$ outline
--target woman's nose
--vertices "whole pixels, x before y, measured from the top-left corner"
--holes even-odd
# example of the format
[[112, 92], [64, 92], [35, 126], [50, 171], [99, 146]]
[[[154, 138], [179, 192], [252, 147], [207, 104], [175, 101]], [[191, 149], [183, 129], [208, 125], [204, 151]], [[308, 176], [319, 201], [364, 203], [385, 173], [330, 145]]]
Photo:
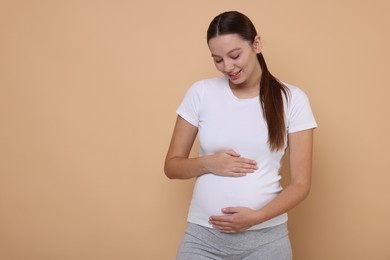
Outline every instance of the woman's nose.
[[234, 65], [233, 63], [229, 61], [225, 61], [224, 64], [224, 68], [225, 72], [226, 72], [228, 73], [233, 71], [234, 69]]

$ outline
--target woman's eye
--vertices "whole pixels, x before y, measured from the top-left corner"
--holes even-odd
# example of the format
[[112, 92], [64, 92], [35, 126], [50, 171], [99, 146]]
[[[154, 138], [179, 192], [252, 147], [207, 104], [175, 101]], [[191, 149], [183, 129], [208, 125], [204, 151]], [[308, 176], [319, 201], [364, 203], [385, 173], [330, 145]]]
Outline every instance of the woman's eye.
[[237, 56], [233, 56], [232, 59], [236, 60], [237, 59], [241, 56], [239, 55], [235, 55]]
[[214, 60], [215, 63], [221, 63], [223, 61], [221, 60]]

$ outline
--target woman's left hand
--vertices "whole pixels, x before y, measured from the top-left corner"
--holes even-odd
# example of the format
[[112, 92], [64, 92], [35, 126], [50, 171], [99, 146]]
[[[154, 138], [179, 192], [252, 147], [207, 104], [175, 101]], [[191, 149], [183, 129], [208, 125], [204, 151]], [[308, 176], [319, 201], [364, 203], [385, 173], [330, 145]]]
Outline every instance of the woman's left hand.
[[255, 211], [249, 208], [245, 207], [228, 207], [222, 209], [222, 213], [227, 214], [220, 216], [212, 216], [209, 218], [209, 222], [214, 228], [219, 229], [223, 233], [236, 233], [244, 231], [256, 224], [256, 216]]

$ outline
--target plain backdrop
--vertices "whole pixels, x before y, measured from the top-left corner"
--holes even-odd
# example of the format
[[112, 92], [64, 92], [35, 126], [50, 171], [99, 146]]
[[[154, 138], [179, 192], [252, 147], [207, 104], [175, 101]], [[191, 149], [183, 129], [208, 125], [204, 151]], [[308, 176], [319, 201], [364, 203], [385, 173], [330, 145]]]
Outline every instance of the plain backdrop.
[[[390, 122], [390, 86], [388, 79], [390, 64], [390, 2], [386, 0], [359, 1], [347, 0], [308, 1], [216, 1], [203, 0], [193, 1], [57, 0], [0, 0], [0, 260], [76, 260], [173, 259], [186, 225], [186, 216], [194, 181], [167, 180], [163, 172], [163, 164], [176, 117], [175, 111], [188, 87], [199, 79], [220, 76], [214, 67], [206, 42], [206, 30], [212, 18], [223, 11], [238, 10], [248, 15], [256, 26], [263, 42], [264, 54], [271, 72], [281, 80], [300, 87], [309, 96], [319, 127], [315, 132], [313, 176], [312, 190], [309, 198], [289, 213], [289, 225], [295, 260], [390, 260], [390, 173], [389, 168]], [[283, 170], [284, 182], [288, 179], [288, 164]], [[197, 145], [192, 154], [197, 155]]]

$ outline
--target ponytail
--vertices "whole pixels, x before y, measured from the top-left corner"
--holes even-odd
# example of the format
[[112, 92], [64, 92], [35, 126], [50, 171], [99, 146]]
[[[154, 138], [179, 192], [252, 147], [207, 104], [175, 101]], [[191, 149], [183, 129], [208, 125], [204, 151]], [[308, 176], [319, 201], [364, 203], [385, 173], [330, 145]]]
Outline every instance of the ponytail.
[[262, 53], [258, 53], [257, 56], [259, 62], [262, 70], [262, 74], [260, 84], [260, 92], [259, 97], [264, 117], [267, 123], [268, 131], [268, 141], [271, 151], [275, 151], [279, 150], [283, 148], [285, 144], [286, 127], [284, 105], [282, 93], [288, 101], [288, 89], [269, 72]]

